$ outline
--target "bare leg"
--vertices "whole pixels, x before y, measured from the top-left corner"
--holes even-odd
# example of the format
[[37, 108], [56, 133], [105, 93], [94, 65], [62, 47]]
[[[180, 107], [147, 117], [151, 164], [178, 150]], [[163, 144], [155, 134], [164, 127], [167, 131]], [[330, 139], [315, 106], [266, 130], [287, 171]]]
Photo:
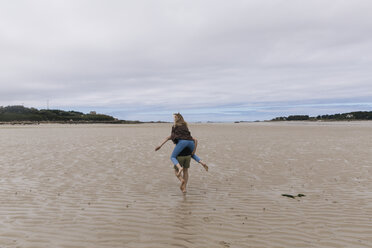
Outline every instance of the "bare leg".
[[207, 164], [200, 160], [199, 163], [203, 166], [206, 171], [208, 171], [208, 167]]
[[179, 175], [177, 170], [175, 170], [175, 176], [179, 179], [181, 183], [180, 188], [182, 192], [185, 186], [185, 181], [181, 175]]
[[183, 189], [181, 189], [183, 193], [186, 193], [186, 188], [188, 180], [189, 175], [188, 172], [188, 168], [184, 168], [183, 173], [184, 185]]

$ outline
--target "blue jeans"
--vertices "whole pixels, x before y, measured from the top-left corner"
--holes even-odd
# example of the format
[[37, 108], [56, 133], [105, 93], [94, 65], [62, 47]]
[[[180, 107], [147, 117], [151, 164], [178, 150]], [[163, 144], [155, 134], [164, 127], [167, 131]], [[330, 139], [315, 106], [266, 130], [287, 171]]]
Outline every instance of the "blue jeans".
[[[192, 151], [194, 150], [195, 145], [193, 140], [178, 140], [178, 142], [171, 155], [171, 160], [174, 165], [178, 164], [179, 163], [177, 159], [177, 157], [182, 150], [187, 147]], [[191, 156], [195, 161], [199, 162], [201, 159], [197, 156], [195, 154]]]

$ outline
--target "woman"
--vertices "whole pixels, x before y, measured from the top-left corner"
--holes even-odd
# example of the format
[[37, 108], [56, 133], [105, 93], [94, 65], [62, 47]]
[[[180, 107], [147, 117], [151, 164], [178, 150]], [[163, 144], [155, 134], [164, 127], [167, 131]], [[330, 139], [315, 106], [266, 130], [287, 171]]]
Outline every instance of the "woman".
[[197, 155], [195, 155], [197, 141], [191, 135], [187, 124], [180, 113], [176, 113], [174, 116], [174, 124], [172, 128], [171, 136], [167, 137], [161, 145], [155, 148], [155, 151], [158, 151], [167, 141], [172, 140], [176, 146], [173, 151], [171, 155], [171, 160], [173, 164], [177, 167], [178, 171], [177, 176], [179, 176], [183, 169], [180, 165], [176, 157], [186, 148], [192, 151], [191, 155], [193, 159], [199, 163], [204, 167], [207, 172], [209, 167], [203, 162], [201, 160]]

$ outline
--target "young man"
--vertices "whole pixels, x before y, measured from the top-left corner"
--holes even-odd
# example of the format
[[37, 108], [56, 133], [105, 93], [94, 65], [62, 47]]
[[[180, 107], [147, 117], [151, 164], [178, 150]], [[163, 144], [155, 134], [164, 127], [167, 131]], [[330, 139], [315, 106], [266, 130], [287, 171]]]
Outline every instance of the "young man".
[[[197, 139], [193, 139], [195, 144], [194, 149], [192, 152], [189, 147], [186, 147], [178, 154], [177, 159], [179, 163], [182, 168], [182, 172], [180, 173], [179, 174], [179, 170], [176, 165], [174, 166], [175, 172], [176, 177], [180, 180], [181, 184], [180, 188], [183, 193], [186, 193], [186, 188], [188, 180], [189, 175], [188, 172], [188, 168], [190, 167], [190, 163], [191, 159], [195, 152], [197, 148], [198, 143]], [[207, 172], [208, 171], [208, 167], [205, 163], [200, 163], [204, 168]], [[183, 175], [180, 174], [183, 173]]]
[[189, 175], [188, 173], [188, 169], [190, 166], [191, 157], [192, 151], [188, 148], [186, 147], [185, 149], [181, 151], [181, 152], [177, 157], [177, 159], [180, 165], [183, 169], [181, 173], [182, 174], [178, 174], [178, 170], [177, 166], [174, 166], [175, 172], [175, 176], [180, 180], [181, 184], [180, 188], [183, 193], [186, 193], [186, 188], [188, 180]]

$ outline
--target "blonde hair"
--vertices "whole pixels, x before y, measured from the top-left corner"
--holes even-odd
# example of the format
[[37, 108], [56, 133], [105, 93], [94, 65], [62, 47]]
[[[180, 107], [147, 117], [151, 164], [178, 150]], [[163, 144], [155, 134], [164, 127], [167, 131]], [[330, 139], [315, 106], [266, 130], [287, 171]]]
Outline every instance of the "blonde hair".
[[179, 113], [174, 113], [174, 126], [179, 126], [186, 125], [186, 127], [188, 127], [187, 123], [184, 119], [182, 115]]

